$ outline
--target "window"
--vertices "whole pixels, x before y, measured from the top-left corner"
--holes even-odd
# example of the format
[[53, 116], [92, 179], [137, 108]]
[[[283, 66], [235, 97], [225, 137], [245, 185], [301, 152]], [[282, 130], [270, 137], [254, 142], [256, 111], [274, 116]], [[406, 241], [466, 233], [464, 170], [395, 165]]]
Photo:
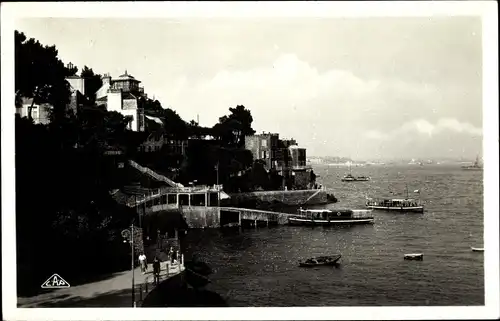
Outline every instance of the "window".
[[142, 114], [140, 114], [139, 119], [139, 127], [142, 128], [143, 128], [144, 124], [144, 115]]
[[36, 120], [38, 119], [38, 112], [37, 110], [33, 110], [32, 113], [32, 118]]
[[188, 206], [189, 206], [189, 195], [185, 194], [180, 194], [179, 197], [179, 205]]
[[210, 207], [211, 206], [217, 206], [218, 204], [218, 193], [210, 193], [209, 200]]
[[177, 202], [177, 195], [175, 194], [168, 194], [168, 204], [176, 204]]
[[267, 140], [263, 139], [261, 142], [262, 147], [267, 147]]
[[267, 157], [267, 152], [265, 151], [261, 151], [261, 159], [266, 159]]
[[195, 206], [205, 206], [205, 194], [192, 194], [191, 197], [191, 204]]

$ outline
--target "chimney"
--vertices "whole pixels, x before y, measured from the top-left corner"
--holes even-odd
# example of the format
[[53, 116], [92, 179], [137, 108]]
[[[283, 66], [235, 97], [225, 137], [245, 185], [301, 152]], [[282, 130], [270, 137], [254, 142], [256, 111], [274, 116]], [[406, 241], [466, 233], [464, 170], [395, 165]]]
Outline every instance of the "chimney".
[[108, 84], [112, 83], [111, 82], [111, 75], [110, 77], [109, 73], [107, 73], [103, 75], [102, 78], [103, 85]]

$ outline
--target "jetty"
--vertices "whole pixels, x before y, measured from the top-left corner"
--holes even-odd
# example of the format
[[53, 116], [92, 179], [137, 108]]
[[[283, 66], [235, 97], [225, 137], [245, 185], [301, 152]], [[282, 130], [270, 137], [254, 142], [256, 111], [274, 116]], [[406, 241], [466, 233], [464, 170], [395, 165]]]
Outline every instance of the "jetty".
[[205, 186], [207, 185], [184, 186], [165, 177], [146, 167], [140, 165], [134, 161], [128, 160], [129, 168], [157, 182], [160, 186], [152, 188], [139, 185], [132, 185], [126, 186], [119, 190], [109, 191], [113, 198], [120, 203], [135, 209], [141, 218], [151, 215], [167, 215], [172, 217], [181, 215], [189, 228], [215, 228], [227, 226], [258, 226], [281, 225], [288, 223], [288, 218], [297, 214], [270, 211], [247, 208], [240, 208], [231, 204], [231, 199], [237, 202], [243, 198], [270, 202], [279, 201], [285, 204], [292, 204], [296, 206], [302, 206], [306, 204], [327, 204], [327, 193], [324, 188], [303, 190], [279, 191], [262, 191], [236, 195], [230, 195], [224, 192], [221, 185]]

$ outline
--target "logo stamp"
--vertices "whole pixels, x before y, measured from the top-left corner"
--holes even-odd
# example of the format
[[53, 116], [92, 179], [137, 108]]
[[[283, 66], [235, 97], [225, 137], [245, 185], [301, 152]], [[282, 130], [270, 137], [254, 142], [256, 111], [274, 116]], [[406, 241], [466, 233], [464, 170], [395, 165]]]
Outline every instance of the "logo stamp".
[[41, 286], [41, 288], [47, 289], [70, 288], [70, 284], [57, 274], [54, 274], [44, 282]]

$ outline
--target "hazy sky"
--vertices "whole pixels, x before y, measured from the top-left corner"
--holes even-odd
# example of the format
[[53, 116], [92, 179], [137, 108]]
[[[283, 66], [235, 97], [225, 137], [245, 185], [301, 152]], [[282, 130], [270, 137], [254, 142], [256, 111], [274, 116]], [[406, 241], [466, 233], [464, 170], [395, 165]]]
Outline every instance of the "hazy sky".
[[232, 107], [241, 104], [250, 109], [254, 118], [253, 128], [259, 131], [279, 132], [281, 137], [294, 138], [313, 155], [349, 156], [353, 158], [434, 157], [472, 157], [481, 152], [482, 130], [482, 75], [481, 22], [480, 18], [353, 18], [205, 19], [26, 19], [16, 23], [17, 29], [49, 45], [56, 44], [61, 59], [81, 67], [87, 65], [99, 73], [109, 72], [115, 78], [126, 70], [141, 81], [150, 97], [155, 96], [164, 106], [175, 109], [186, 122], [199, 116], [201, 125], [211, 126]]

